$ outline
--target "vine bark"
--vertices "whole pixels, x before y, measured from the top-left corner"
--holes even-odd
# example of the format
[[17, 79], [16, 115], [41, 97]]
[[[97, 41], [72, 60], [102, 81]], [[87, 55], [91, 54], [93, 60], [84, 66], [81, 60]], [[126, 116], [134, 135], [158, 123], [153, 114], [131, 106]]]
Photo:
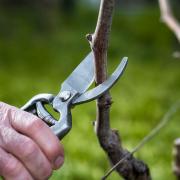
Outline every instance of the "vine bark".
[[169, 28], [173, 33], [174, 31], [174, 33], [176, 37], [180, 44], [180, 24], [176, 18], [174, 16], [172, 11], [171, 10], [170, 3], [169, 5], [169, 0], [159, 0], [159, 4], [161, 13], [161, 19]]
[[173, 167], [173, 171], [176, 176], [177, 180], [180, 180], [180, 138], [179, 138], [175, 140], [174, 143], [174, 147], [173, 151], [174, 157]]
[[[121, 159], [129, 154], [128, 158], [123, 161], [116, 169], [116, 170], [121, 176], [127, 180], [149, 180], [151, 179], [148, 166], [141, 161], [134, 158], [127, 150], [123, 148], [121, 144], [121, 140], [117, 130], [112, 130], [110, 126], [110, 107], [112, 103], [111, 97], [109, 92], [105, 94], [97, 100], [97, 117], [95, 125], [95, 128], [98, 139], [101, 146], [107, 155], [112, 165], [114, 165]], [[114, 7], [115, 3], [115, 0], [101, 0], [98, 18], [97, 23], [94, 34], [88, 34], [87, 37], [94, 55], [95, 61], [95, 75], [96, 85], [100, 84], [107, 79], [107, 56], [108, 42], [111, 28], [113, 12]]]

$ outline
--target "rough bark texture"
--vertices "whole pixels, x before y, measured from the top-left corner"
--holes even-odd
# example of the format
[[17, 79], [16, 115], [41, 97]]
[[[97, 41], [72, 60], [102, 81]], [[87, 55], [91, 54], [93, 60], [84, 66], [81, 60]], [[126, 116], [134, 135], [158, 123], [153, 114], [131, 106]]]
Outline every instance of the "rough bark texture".
[[[101, 0], [100, 8], [99, 13], [98, 19], [95, 31], [93, 35], [87, 35], [87, 39], [89, 40], [95, 59], [95, 63], [96, 83], [97, 85], [101, 83], [106, 80], [107, 76], [107, 57], [108, 41], [111, 28], [112, 18], [115, 0]], [[96, 129], [96, 133], [100, 144], [103, 149], [107, 155], [112, 165], [114, 165], [121, 159], [130, 152], [122, 148], [120, 138], [118, 132], [114, 130], [111, 130], [110, 125], [110, 107], [112, 102], [109, 92], [100, 97], [97, 101], [97, 110]], [[117, 172], [124, 178], [127, 180], [150, 180], [149, 168], [143, 162], [136, 159], [131, 155], [116, 168]]]
[[173, 167], [173, 171], [177, 178], [177, 180], [180, 180], [180, 138], [179, 138], [175, 140], [174, 145], [173, 153], [174, 157]]

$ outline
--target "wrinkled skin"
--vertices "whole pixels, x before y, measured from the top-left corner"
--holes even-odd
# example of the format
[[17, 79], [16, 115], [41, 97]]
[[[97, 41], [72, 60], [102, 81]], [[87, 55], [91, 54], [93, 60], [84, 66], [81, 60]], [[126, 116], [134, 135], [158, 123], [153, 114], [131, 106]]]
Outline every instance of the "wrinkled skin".
[[63, 148], [58, 139], [51, 130], [42, 120], [35, 116], [29, 113], [23, 111], [7, 104], [0, 102], [0, 175], [4, 178], [8, 180], [41, 180], [48, 179], [51, 175], [53, 171], [61, 167], [64, 161], [64, 155]]

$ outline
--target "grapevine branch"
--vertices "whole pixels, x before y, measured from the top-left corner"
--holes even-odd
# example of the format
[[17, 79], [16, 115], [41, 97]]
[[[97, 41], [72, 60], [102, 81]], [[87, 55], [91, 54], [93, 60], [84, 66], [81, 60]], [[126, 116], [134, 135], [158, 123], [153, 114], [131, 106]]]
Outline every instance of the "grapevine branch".
[[[171, 10], [170, 3], [169, 5], [169, 0], [159, 0], [159, 4], [161, 13], [161, 18], [164, 23], [173, 31], [179, 43], [180, 43], [180, 24], [173, 14]], [[178, 138], [174, 143], [174, 158], [173, 167], [173, 171], [177, 178], [178, 179], [180, 179], [180, 139]], [[175, 55], [173, 56], [179, 58], [180, 56], [180, 52], [176, 52], [172, 54]]]
[[[151, 130], [149, 134], [142, 139], [139, 143], [139, 144], [136, 145], [131, 152], [131, 156], [132, 155], [138, 151], [154, 137], [159, 133], [161, 129], [165, 127], [172, 119], [172, 117], [180, 108], [180, 100], [179, 100], [170, 107], [170, 108], [165, 114], [158, 124]], [[173, 165], [173, 170], [177, 177], [180, 179], [180, 138], [178, 138], [174, 143], [174, 157], [175, 161]], [[116, 164], [110, 169], [102, 179], [105, 180], [116, 168], [119, 165], [125, 160], [129, 157], [127, 156], [125, 156]]]
[[180, 138], [177, 138], [174, 142], [174, 147], [173, 152], [174, 158], [173, 167], [173, 171], [176, 176], [178, 180], [180, 179]]
[[170, 28], [173, 33], [174, 31], [174, 33], [176, 37], [180, 44], [180, 24], [176, 19], [173, 14], [171, 10], [170, 5], [168, 0], [159, 0], [159, 4], [161, 13], [161, 20]]
[[[110, 124], [110, 107], [112, 102], [111, 97], [109, 92], [105, 94], [97, 100], [97, 114], [95, 130], [100, 144], [103, 149], [107, 155], [112, 165], [114, 165], [121, 159], [129, 154], [128, 158], [122, 162], [119, 166], [116, 167], [116, 171], [126, 180], [150, 180], [149, 168], [143, 162], [136, 159], [131, 155], [131, 153], [124, 149], [121, 144], [121, 140], [119, 136], [118, 131], [111, 129]], [[95, 63], [95, 77], [96, 85], [100, 84], [107, 79], [107, 57], [108, 41], [111, 28], [112, 19], [115, 0], [101, 0], [98, 18], [97, 23], [94, 34], [88, 34], [87, 37], [94, 55]]]

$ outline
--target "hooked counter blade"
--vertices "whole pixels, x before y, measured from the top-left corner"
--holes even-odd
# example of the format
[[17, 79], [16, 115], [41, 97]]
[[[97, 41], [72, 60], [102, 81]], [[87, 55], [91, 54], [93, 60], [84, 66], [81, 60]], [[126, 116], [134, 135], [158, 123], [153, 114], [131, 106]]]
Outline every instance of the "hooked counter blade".
[[70, 75], [62, 84], [61, 87], [61, 91], [65, 91], [73, 89], [80, 93], [84, 93], [87, 90], [94, 80], [94, 59], [93, 54], [91, 51], [87, 56], [76, 68]]
[[94, 100], [95, 99], [97, 99], [99, 97], [111, 88], [117, 81], [123, 73], [127, 64], [128, 60], [127, 59], [129, 58], [125, 57], [124, 57], [119, 65], [113, 74], [105, 81], [101, 84], [91, 90], [88, 91], [80, 96], [71, 103], [74, 104], [79, 104]]

